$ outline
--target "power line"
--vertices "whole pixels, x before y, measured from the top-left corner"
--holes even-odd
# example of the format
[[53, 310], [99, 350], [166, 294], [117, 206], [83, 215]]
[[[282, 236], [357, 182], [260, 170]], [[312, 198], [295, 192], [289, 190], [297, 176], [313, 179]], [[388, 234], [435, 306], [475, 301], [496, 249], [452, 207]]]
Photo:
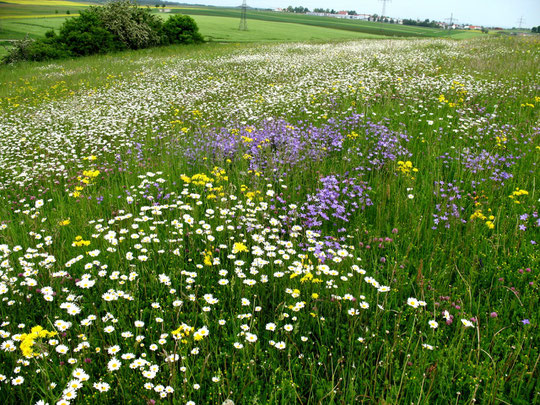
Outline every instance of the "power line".
[[518, 20], [517, 23], [518, 21], [518, 25], [519, 29], [521, 29], [523, 24], [525, 21], [522, 15]]
[[450, 18], [446, 18], [445, 21], [448, 21], [450, 26], [452, 26], [454, 22], [460, 21], [459, 20], [454, 18], [453, 15], [453, 13], [451, 13], [451, 17]]
[[381, 17], [385, 17], [386, 15], [386, 6], [387, 2], [389, 2], [392, 0], [378, 0], [381, 1], [383, 4], [382, 13]]
[[243, 2], [241, 10], [241, 18], [239, 26], [239, 30], [243, 31], [247, 31], [247, 7], [246, 0], [243, 0]]

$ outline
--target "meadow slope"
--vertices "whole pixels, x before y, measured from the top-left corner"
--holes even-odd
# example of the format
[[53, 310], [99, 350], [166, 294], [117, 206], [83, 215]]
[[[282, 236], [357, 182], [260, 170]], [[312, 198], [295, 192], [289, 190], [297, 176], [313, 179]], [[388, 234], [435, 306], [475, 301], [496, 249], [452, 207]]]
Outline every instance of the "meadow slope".
[[348, 41], [343, 43], [227, 44], [159, 48], [50, 63], [25, 63], [0, 69], [0, 404], [154, 404], [221, 404], [228, 399], [237, 404], [343, 404], [358, 403], [473, 404], [531, 404], [539, 401], [539, 343], [538, 162], [540, 51], [535, 39], [483, 39], [456, 41], [437, 39]]

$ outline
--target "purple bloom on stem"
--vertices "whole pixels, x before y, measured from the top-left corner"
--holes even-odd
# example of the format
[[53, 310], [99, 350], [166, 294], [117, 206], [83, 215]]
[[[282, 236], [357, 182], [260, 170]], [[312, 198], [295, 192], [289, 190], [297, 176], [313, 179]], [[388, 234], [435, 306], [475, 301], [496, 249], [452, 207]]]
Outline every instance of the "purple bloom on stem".
[[523, 319], [521, 322], [525, 325], [530, 324], [530, 323], [529, 319]]

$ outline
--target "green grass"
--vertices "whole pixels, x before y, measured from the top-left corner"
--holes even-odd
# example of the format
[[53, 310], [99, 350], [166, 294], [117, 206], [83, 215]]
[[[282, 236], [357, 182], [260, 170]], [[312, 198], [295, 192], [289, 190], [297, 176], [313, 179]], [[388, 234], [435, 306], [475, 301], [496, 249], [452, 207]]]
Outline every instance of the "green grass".
[[385, 36], [380, 35], [368, 34], [360, 32], [353, 32], [314, 26], [307, 26], [299, 24], [254, 20], [249, 22], [248, 31], [239, 31], [239, 22], [237, 18], [194, 15], [194, 18], [205, 40], [221, 42], [261, 42], [284, 41], [320, 41], [367, 38], [380, 38]]
[[[146, 384], [169, 386], [175, 391], [165, 395], [170, 403], [223, 404], [228, 397], [237, 404], [529, 404], [539, 402], [539, 286], [538, 223], [538, 132], [540, 97], [536, 81], [540, 54], [536, 38], [485, 38], [460, 40], [430, 39], [271, 44], [233, 43], [165, 47], [61, 61], [0, 66], [0, 317], [3, 323], [0, 335], [0, 404], [57, 402], [68, 385], [75, 384], [78, 404], [159, 403], [160, 394]], [[36, 338], [30, 344], [34, 354], [49, 354], [25, 360], [17, 337], [38, 325], [57, 333], [53, 340]], [[319, 236], [307, 232], [309, 213], [327, 203], [320, 213]], [[152, 379], [130, 364], [138, 358], [158, 367]], [[184, 323], [195, 329], [176, 341], [171, 334]], [[74, 384], [74, 369], [81, 367], [90, 378]], [[213, 15], [207, 22], [221, 21], [223, 33], [233, 22]], [[391, 289], [379, 293], [366, 276]], [[205, 326], [210, 333], [198, 339], [192, 333]], [[110, 387], [102, 394], [92, 384], [102, 381]], [[88, 289], [80, 281], [85, 278], [96, 282]], [[427, 303], [414, 309], [409, 298]], [[317, 248], [327, 253], [323, 267]], [[113, 356], [122, 364], [112, 371]], [[58, 320], [72, 322], [67, 329]]]
[[35, 17], [31, 18], [22, 18], [4, 19], [0, 20], [0, 39], [22, 39], [27, 36], [31, 38], [39, 38], [44, 36], [44, 33], [52, 29], [57, 30], [60, 28], [66, 19], [65, 17], [58, 17], [46, 18]]
[[38, 5], [24, 4], [4, 3], [0, 2], [0, 24], [3, 18], [47, 15], [66, 14], [68, 10], [71, 14], [75, 14], [87, 7], [86, 5], [76, 6], [56, 6]]

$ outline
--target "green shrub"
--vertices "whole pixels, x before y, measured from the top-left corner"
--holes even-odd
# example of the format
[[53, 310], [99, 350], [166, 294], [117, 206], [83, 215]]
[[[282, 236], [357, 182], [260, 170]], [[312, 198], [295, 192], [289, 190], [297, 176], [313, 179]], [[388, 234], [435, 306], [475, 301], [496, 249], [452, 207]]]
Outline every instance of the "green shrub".
[[116, 39], [114, 35], [106, 29], [96, 6], [90, 8], [80, 13], [79, 17], [66, 20], [60, 30], [58, 41], [72, 54], [76, 56], [82, 56], [100, 53], [105, 53], [125, 48], [122, 42]]
[[47, 37], [44, 39], [38, 40], [26, 39], [15, 42], [9, 52], [2, 60], [3, 63], [14, 63], [22, 61], [37, 61], [52, 60], [62, 58], [69, 57], [71, 53], [57, 43], [55, 37]]
[[140, 49], [158, 45], [161, 43], [159, 34], [162, 23], [160, 19], [151, 13], [149, 8], [140, 8], [131, 0], [117, 0], [95, 9], [101, 20], [103, 25], [108, 31], [114, 35], [116, 40], [122, 43], [125, 48], [130, 49]]
[[173, 44], [185, 44], [198, 43], [203, 41], [203, 36], [198, 32], [198, 27], [193, 19], [189, 16], [177, 14], [178, 15], [171, 16], [163, 25], [162, 31], [163, 33], [163, 42]]

